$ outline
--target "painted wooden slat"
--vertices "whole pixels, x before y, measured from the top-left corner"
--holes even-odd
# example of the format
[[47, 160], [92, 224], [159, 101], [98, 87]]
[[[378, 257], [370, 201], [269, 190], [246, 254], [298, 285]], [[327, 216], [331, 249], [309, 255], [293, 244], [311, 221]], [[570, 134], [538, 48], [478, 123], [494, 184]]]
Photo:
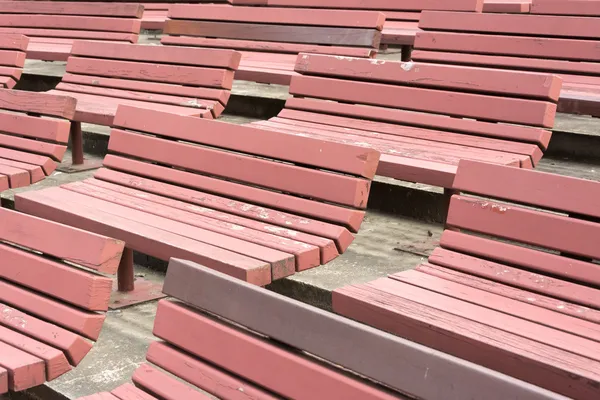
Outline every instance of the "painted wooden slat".
[[[41, 118], [24, 114], [10, 113], [0, 113], [0, 123], [4, 132], [8, 132], [27, 137], [62, 143], [66, 144], [68, 142], [70, 125], [68, 121], [60, 119], [48, 118]], [[53, 99], [42, 95], [39, 99]], [[38, 96], [33, 96], [34, 99]]]
[[224, 371], [201, 360], [190, 356], [162, 342], [154, 342], [150, 344], [146, 357], [148, 361], [162, 368], [201, 389], [221, 399], [234, 400], [246, 400], [250, 398], [254, 400], [275, 400], [277, 397], [250, 383], [244, 380], [229, 374]]
[[[138, 36], [137, 34], [122, 32], [111, 32], [87, 30], [57, 29], [37, 28], [0, 27], [0, 33], [10, 33], [27, 35], [31, 41], [29, 45], [31, 47], [35, 39], [39, 37], [46, 38], [59, 38], [78, 39], [101, 40], [127, 41], [132, 43], [137, 42]], [[59, 49], [61, 51], [65, 50]]]
[[[78, 197], [72, 192], [58, 188], [50, 188], [44, 191], [23, 193], [16, 195], [16, 206], [18, 210], [83, 229], [123, 240], [129, 248], [166, 261], [171, 257], [178, 257], [193, 260], [241, 279], [263, 286], [271, 282], [271, 268], [267, 263], [212, 246], [141, 223], [98, 211], [79, 202], [74, 201]], [[69, 204], [68, 210], [64, 204]]]
[[19, 14], [45, 14], [91, 16], [131, 17], [141, 18], [143, 13], [143, 8], [140, 4], [118, 3], [62, 2], [49, 2], [39, 1], [32, 3], [15, 4], [10, 1], [0, 1], [0, 12], [4, 13]]
[[373, 29], [355, 28], [297, 26], [274, 24], [263, 24], [216, 22], [188, 20], [167, 20], [163, 33], [171, 35], [215, 37], [227, 39], [259, 40], [277, 42], [346, 46], [379, 48], [381, 33]]
[[[31, 184], [31, 179], [28, 171], [10, 166], [0, 164], [0, 173], [8, 178], [10, 188], [18, 188], [27, 186]], [[3, 143], [2, 138], [4, 136], [0, 135], [0, 145], [4, 144]]]
[[559, 97], [561, 88], [561, 78], [548, 74], [500, 70], [444, 65], [409, 62], [375, 61], [357, 58], [339, 58], [313, 54], [300, 54], [294, 71], [307, 75], [313, 75], [339, 77], [364, 81], [380, 82], [422, 87], [435, 87], [453, 89], [460, 91], [497, 94], [545, 99], [557, 101]]
[[241, 55], [237, 52], [224, 49], [204, 49], [196, 48], [192, 49], [175, 47], [142, 46], [122, 43], [81, 41], [74, 41], [71, 55], [82, 57], [102, 58], [133, 61], [164, 63], [171, 64], [181, 64], [185, 65], [224, 68], [236, 70], [239, 65]]
[[[26, 51], [29, 43], [29, 38], [23, 35], [17, 34], [9, 34], [3, 35], [0, 39], [0, 49], [15, 50]], [[14, 6], [20, 7], [19, 5], [15, 5], [11, 2], [1, 2], [3, 5], [8, 3]]]
[[[0, 240], [11, 242], [62, 259], [105, 273], [115, 274], [117, 270], [124, 247], [124, 243], [120, 241], [83, 231], [67, 226], [54, 223], [32, 216], [19, 213], [6, 209], [0, 209], [0, 218], [4, 223], [0, 228]], [[72, 245], [77, 242], [77, 246]]]
[[84, 311], [30, 290], [14, 285], [3, 280], [0, 280], [0, 302], [9, 304], [27, 313], [41, 318], [53, 324], [58, 325], [92, 340], [97, 340], [105, 318], [103, 314]]
[[[125, 155], [199, 172], [227, 179], [231, 179], [248, 184], [314, 198], [359, 208], [366, 208], [370, 184], [367, 180], [346, 176], [336, 175], [323, 171], [315, 170], [227, 152], [131, 133], [117, 129], [112, 129], [108, 150]], [[330, 191], [330, 187], [336, 187], [335, 192]]]
[[35, 92], [19, 91], [4, 89], [0, 89], [0, 108], [7, 110], [18, 111], [72, 119], [75, 112], [76, 100], [65, 96], [58, 96], [45, 93]]
[[125, 383], [111, 391], [111, 394], [115, 396], [120, 400], [157, 400], [156, 398], [137, 388], [133, 385], [129, 383]]
[[0, 365], [8, 371], [8, 388], [13, 391], [21, 391], [43, 384], [45, 381], [44, 361], [40, 359], [0, 341], [0, 354], [2, 354], [0, 361]]
[[[0, 65], [7, 66], [24, 67], [25, 55], [24, 51], [12, 50], [7, 50], [1, 47], [0, 48]], [[8, 75], [7, 73], [2, 75]]]
[[297, 7], [315, 7], [334, 8], [357, 9], [396, 10], [412, 10], [419, 11], [428, 9], [439, 10], [472, 11], [482, 11], [483, 4], [483, 0], [457, 0], [450, 2], [442, 0], [404, 0], [400, 3], [392, 0], [371, 0], [368, 2], [361, 0], [345, 0], [342, 4], [337, 0], [231, 0], [233, 4], [259, 4], [272, 6]]
[[[146, 132], [181, 140], [282, 160], [372, 178], [374, 177], [379, 153], [352, 146], [341, 145], [322, 140], [315, 140], [265, 131], [247, 126], [243, 126], [204, 120], [196, 118], [184, 118], [170, 114], [123, 106], [119, 108], [114, 122], [114, 126]], [[151, 119], [152, 123], [148, 124]]]
[[3, 304], [0, 304], [0, 324], [14, 331], [19, 332], [63, 351], [67, 357], [71, 365], [77, 366], [90, 350], [93, 345], [81, 337], [73, 333], [58, 326], [51, 324]]
[[334, 27], [369, 28], [382, 30], [385, 19], [385, 14], [372, 11], [341, 10], [290, 8], [278, 8], [274, 7], [258, 8], [236, 7], [224, 7], [220, 5], [198, 5], [174, 4], [169, 9], [169, 18], [176, 19], [254, 23], [288, 25], [301, 25]]
[[147, 391], [155, 395], [160, 399], [169, 400], [189, 399], [190, 400], [210, 400], [206, 395], [183, 383], [163, 373], [147, 364], [143, 364], [135, 370], [132, 379], [135, 384], [143, 388]]
[[11, 160], [28, 163], [28, 164], [37, 165], [41, 166], [43, 170], [46, 175], [50, 175], [56, 169], [57, 165], [55, 161], [48, 157], [15, 150], [12, 149], [0, 148], [0, 157]]
[[477, 118], [502, 122], [516, 123], [549, 127], [553, 126], [556, 105], [548, 102], [484, 95], [469, 93], [430, 89], [407, 87], [375, 83], [370, 83], [310, 76], [294, 76], [294, 81], [290, 88], [290, 93], [296, 96], [316, 97], [324, 99], [418, 111], [425, 111], [458, 117]]
[[567, 15], [590, 16], [600, 16], [600, 2], [596, 0], [570, 0], [567, 2], [560, 0], [532, 0], [531, 9], [531, 14], [544, 14]]
[[6, 159], [0, 158], [0, 165], [7, 166], [24, 170], [28, 172], [31, 183], [35, 183], [45, 178], [45, 175], [41, 167], [30, 164], [20, 162]]
[[25, 28], [42, 28], [80, 30], [92, 30], [110, 32], [139, 33], [141, 21], [136, 19], [84, 16], [46, 15], [25, 15], [5, 14], [0, 16], [0, 26], [6, 27]]
[[529, 13], [531, 6], [531, 0], [485, 0], [484, 3], [483, 12], [492, 13]]
[[66, 144], [57, 144], [26, 138], [10, 135], [6, 135], [0, 134], [0, 146], [2, 146], [33, 153], [47, 156], [58, 162], [62, 160], [67, 148]]

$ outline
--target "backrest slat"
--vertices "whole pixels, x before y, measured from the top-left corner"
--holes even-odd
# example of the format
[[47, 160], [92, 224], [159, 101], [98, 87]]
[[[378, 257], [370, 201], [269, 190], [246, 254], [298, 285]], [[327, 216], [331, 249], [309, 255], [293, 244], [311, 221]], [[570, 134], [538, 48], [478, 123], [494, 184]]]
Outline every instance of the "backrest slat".
[[338, 0], [230, 0], [232, 4], [249, 4], [266, 5], [278, 7], [289, 7], [332, 8], [378, 10], [414, 10], [418, 11], [430, 9], [437, 10], [472, 11], [477, 11], [481, 12], [483, 7], [483, 0], [455, 0], [451, 1], [437, 0], [403, 0], [401, 3], [396, 0], [370, 0], [367, 2], [363, 0], [345, 0], [341, 2]]
[[574, 15], [585, 16], [596, 16], [600, 15], [600, 1], [596, 0], [570, 0], [566, 2], [562, 0], [532, 0], [531, 9], [531, 13], [536, 14]]
[[6, 14], [0, 16], [0, 26], [4, 27], [25, 28], [43, 28], [60, 29], [83, 30], [89, 30], [109, 32], [139, 33], [141, 20], [131, 19], [89, 16], [63, 15], [12, 15]]
[[0, 13], [11, 14], [51, 14], [68, 15], [91, 16], [128, 17], [141, 18], [143, 14], [143, 7], [141, 4], [129, 3], [111, 3], [89, 2], [31, 1], [22, 1], [18, 2], [12, 1], [0, 1]]
[[44, 115], [58, 117], [72, 120], [75, 114], [76, 100], [72, 98], [64, 96], [59, 96], [43, 93], [0, 89], [0, 109], [24, 112]]

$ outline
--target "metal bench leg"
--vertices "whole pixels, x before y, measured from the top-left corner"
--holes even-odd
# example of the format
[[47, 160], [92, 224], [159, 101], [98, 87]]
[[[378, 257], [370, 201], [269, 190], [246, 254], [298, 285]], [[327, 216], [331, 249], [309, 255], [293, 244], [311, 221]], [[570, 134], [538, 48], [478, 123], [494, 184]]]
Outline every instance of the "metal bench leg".
[[134, 291], [135, 287], [134, 283], [135, 279], [134, 274], [133, 251], [130, 248], [125, 248], [118, 270], [117, 278], [118, 284], [118, 292], [129, 292]]
[[59, 171], [68, 173], [79, 172], [99, 168], [102, 164], [101, 160], [84, 160], [82, 128], [81, 127], [81, 122], [76, 121], [72, 121], [70, 131], [72, 158], [72, 163], [62, 163], [58, 168]]
[[414, 47], [407, 45], [405, 45], [401, 47], [401, 61], [408, 62], [406, 61], [411, 61], [411, 56], [413, 48]]

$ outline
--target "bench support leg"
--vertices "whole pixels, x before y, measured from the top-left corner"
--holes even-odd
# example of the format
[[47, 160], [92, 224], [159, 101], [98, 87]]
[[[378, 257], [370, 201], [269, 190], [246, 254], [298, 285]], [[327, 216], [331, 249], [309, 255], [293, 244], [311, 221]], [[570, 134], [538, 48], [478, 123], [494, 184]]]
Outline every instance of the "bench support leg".
[[84, 160], [83, 143], [83, 137], [82, 133], [81, 122], [76, 121], [72, 121], [70, 131], [72, 158], [72, 163], [62, 163], [58, 168], [59, 171], [68, 173], [79, 172], [99, 168], [102, 164], [101, 160]]
[[408, 45], [403, 45], [401, 48], [401, 61], [405, 62], [410, 61], [411, 61], [411, 56], [413, 48], [412, 46]]
[[135, 278], [133, 255], [133, 249], [125, 248], [118, 270], [117, 275], [116, 290], [113, 290], [109, 307], [111, 309], [117, 309], [127, 307], [146, 302], [166, 297], [162, 292], [162, 282], [155, 282], [147, 280], [141, 277]]
[[447, 222], [448, 214], [450, 203], [452, 196], [456, 194], [460, 194], [460, 192], [456, 190], [445, 188], [444, 189], [444, 207], [443, 211], [444, 229], [454, 230], [458, 230], [452, 228], [448, 226]]

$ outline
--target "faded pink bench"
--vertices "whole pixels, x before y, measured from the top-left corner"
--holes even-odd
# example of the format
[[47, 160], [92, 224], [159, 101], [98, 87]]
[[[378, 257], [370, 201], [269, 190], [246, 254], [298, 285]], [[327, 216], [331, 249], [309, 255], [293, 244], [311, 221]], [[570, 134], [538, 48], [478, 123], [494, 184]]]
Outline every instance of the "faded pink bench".
[[35, 387], [57, 378], [78, 365], [90, 351], [102, 328], [111, 292], [113, 280], [107, 274], [115, 274], [124, 246], [122, 242], [6, 209], [0, 207], [0, 395], [9, 391], [21, 391]]
[[141, 4], [125, 3], [31, 1], [0, 1], [0, 34], [7, 33], [27, 35], [30, 39], [27, 49], [27, 58], [49, 61], [66, 61], [70, 54], [73, 41], [79, 39], [133, 43], [137, 42], [141, 26], [141, 20], [143, 9]]
[[452, 196], [448, 216], [439, 247], [415, 270], [402, 272], [371, 282], [339, 289], [333, 292], [333, 309], [338, 313], [405, 338], [495, 370], [574, 399], [592, 400], [600, 397], [600, 272], [598, 239], [600, 235], [600, 183], [552, 174], [462, 160], [452, 189], [465, 193]]
[[145, 363], [134, 372], [131, 383], [127, 383], [111, 391], [84, 397], [78, 400], [114, 400], [125, 399], [148, 400], [205, 400], [210, 395], [220, 399], [289, 399], [392, 400], [415, 398], [434, 400], [481, 398], [496, 400], [523, 398], [539, 400], [557, 398], [551, 393], [498, 373], [369, 327], [249, 284], [188, 261], [171, 259], [163, 291], [174, 299], [159, 302], [153, 333], [160, 340], [150, 344]]
[[463, 159], [475, 160], [524, 168], [533, 168], [540, 160], [549, 143], [561, 82], [559, 77], [542, 73], [529, 73], [424, 63], [408, 63], [308, 54], [300, 54], [295, 70], [300, 74], [292, 79], [290, 93], [294, 97], [287, 100], [284, 108], [275, 118], [250, 124], [261, 129], [376, 149], [382, 153], [377, 175], [447, 188], [451, 188], [459, 161]]
[[600, 39], [600, 0], [576, 1], [532, 0], [530, 14], [486, 14], [430, 11], [423, 13], [420, 22], [421, 32], [417, 35], [413, 57], [415, 61], [480, 67], [553, 73], [561, 76], [564, 82], [558, 105], [559, 112], [600, 116], [600, 54], [597, 46]]
[[382, 13], [367, 11], [356, 11], [233, 6], [229, 5], [197, 5], [175, 4], [170, 7], [169, 17], [164, 30], [166, 36], [161, 39], [162, 44], [174, 46], [193, 46], [239, 50], [243, 54], [235, 79], [244, 80], [266, 83], [288, 85], [295, 74], [294, 69], [296, 57], [300, 52], [371, 58], [375, 56], [379, 47], [384, 18]]

